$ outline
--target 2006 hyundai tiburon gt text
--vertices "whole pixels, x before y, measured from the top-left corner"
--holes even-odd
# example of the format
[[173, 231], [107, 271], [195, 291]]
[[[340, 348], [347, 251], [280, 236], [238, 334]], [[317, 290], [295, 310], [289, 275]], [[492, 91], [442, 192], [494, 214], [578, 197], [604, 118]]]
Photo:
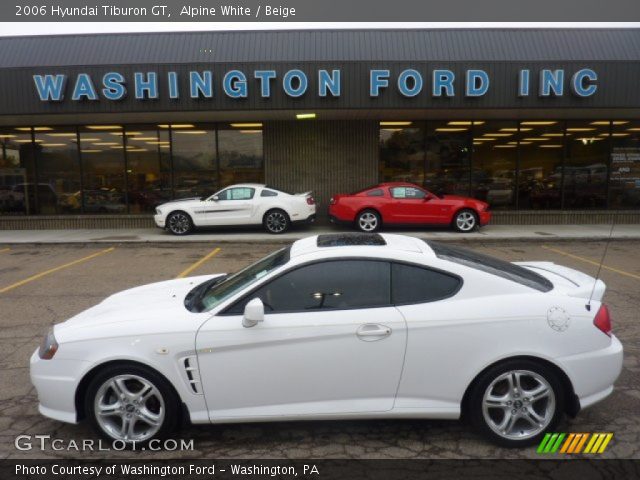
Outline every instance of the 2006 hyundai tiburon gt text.
[[523, 446], [537, 442], [545, 431], [554, 429], [564, 413], [571, 415], [609, 396], [622, 367], [623, 347], [612, 333], [608, 308], [601, 302], [605, 289], [604, 283], [580, 272], [548, 262], [510, 263], [455, 247], [398, 235], [353, 233], [312, 236], [278, 251], [232, 275], [211, 275], [161, 282], [120, 292], [52, 329], [31, 359], [31, 379], [37, 389], [41, 414], [66, 422], [90, 421], [107, 438], [140, 443], [173, 431], [183, 414], [193, 423], [389, 417], [458, 419], [463, 414], [489, 439], [504, 446]]

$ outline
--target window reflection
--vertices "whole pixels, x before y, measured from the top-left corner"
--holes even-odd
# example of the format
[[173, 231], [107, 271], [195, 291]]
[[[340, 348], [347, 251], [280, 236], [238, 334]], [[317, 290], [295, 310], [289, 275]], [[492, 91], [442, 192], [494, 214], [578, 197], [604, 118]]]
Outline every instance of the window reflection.
[[379, 135], [380, 157], [380, 181], [405, 181], [423, 185], [425, 179], [424, 175], [425, 159], [425, 126], [423, 122], [381, 122]]
[[83, 188], [81, 200], [83, 204], [84, 212], [92, 214], [99, 213], [117, 214], [126, 212], [124, 149], [122, 127], [114, 126], [109, 127], [97, 126], [80, 127], [79, 139], [83, 171]]
[[125, 128], [124, 137], [126, 142], [127, 164], [127, 177], [129, 208], [130, 213], [137, 213], [152, 212], [157, 205], [171, 199], [170, 168], [170, 143], [169, 130], [151, 126], [133, 126]]
[[611, 159], [610, 190], [610, 195], [609, 199], [611, 208], [640, 208], [640, 121], [613, 121], [611, 141], [612, 142]]
[[81, 188], [79, 161], [77, 147], [77, 133], [75, 128], [64, 127], [42, 132], [36, 131], [35, 136], [36, 141], [35, 145], [37, 162], [38, 182], [37, 190], [38, 196], [38, 214], [79, 213], [81, 210], [80, 192]]
[[471, 122], [452, 122], [428, 122], [426, 162], [426, 170], [424, 186], [435, 193], [442, 193], [464, 195], [469, 195], [470, 165], [470, 158]]
[[567, 122], [567, 145], [565, 165], [564, 188], [564, 208], [604, 208], [606, 204], [607, 165], [609, 153], [609, 122], [588, 121], [574, 122]]
[[32, 214], [36, 211], [35, 172], [35, 156], [30, 129], [25, 130], [11, 129], [0, 130], [0, 145], [2, 149], [0, 157], [0, 214]]
[[192, 125], [187, 128], [173, 128], [172, 133], [172, 148], [174, 175], [174, 190], [175, 198], [184, 198], [201, 196], [205, 197], [210, 195], [220, 188], [217, 176], [215, 132], [215, 128], [199, 125]]
[[521, 122], [518, 136], [519, 142], [520, 167], [518, 177], [518, 188], [519, 192], [518, 207], [522, 209], [557, 209], [561, 207], [561, 193], [564, 135], [564, 122], [552, 120], [531, 120]]
[[239, 125], [235, 127], [231, 126], [218, 129], [218, 147], [220, 166], [220, 187], [238, 183], [259, 183], [263, 181], [263, 148], [261, 123]]
[[515, 177], [517, 157], [517, 123], [513, 121], [476, 121], [473, 128], [472, 183], [472, 196], [490, 204], [492, 208], [515, 208]]

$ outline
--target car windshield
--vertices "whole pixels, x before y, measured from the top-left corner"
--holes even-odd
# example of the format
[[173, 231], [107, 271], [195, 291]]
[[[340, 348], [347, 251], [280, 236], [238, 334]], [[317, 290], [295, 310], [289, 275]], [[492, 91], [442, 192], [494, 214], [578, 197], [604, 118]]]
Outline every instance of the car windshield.
[[251, 285], [275, 269], [285, 264], [289, 261], [290, 246], [277, 251], [253, 264], [234, 274], [226, 277], [213, 279], [203, 283], [196, 287], [189, 293], [185, 299], [185, 304], [186, 308], [193, 312], [201, 312], [211, 310], [224, 301], [243, 289]]

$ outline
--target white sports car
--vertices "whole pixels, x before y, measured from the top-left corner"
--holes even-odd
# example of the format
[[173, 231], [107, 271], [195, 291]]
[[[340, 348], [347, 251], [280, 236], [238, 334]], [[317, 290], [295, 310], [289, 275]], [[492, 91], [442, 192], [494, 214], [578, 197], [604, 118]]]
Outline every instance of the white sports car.
[[105, 437], [124, 442], [144, 442], [171, 432], [182, 418], [195, 423], [217, 423], [317, 419], [376, 418], [424, 418], [457, 419], [463, 415], [488, 438], [504, 446], [522, 446], [537, 442], [545, 431], [554, 429], [565, 412], [571, 415], [609, 396], [622, 367], [623, 347], [611, 331], [608, 308], [600, 302], [606, 289], [602, 282], [580, 272], [548, 262], [509, 263], [460, 248], [399, 235], [350, 233], [314, 236], [300, 240], [231, 275], [212, 275], [166, 281], [123, 291], [63, 323], [55, 325], [31, 359], [31, 379], [38, 392], [40, 413], [66, 423], [88, 419]]
[[154, 220], [157, 226], [166, 229], [176, 235], [184, 235], [190, 233], [195, 227], [211, 226], [263, 225], [267, 232], [276, 234], [285, 232], [292, 223], [306, 222], [310, 223], [315, 220], [316, 210], [315, 201], [310, 192], [295, 194], [291, 194], [260, 184], [236, 184], [223, 189], [207, 198], [191, 198], [176, 200], [159, 205], [156, 209]]

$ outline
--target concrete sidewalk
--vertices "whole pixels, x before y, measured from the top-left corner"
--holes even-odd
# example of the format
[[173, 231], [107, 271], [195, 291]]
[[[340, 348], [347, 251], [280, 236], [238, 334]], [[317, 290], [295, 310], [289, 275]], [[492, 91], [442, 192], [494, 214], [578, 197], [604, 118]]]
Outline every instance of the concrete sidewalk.
[[[185, 237], [176, 237], [160, 229], [66, 230], [0, 230], [0, 245], [25, 244], [73, 244], [96, 243], [182, 243], [203, 242], [210, 243], [233, 242], [275, 242], [290, 241], [313, 235], [353, 230], [319, 225], [307, 228], [296, 228], [282, 235], [270, 235], [259, 229], [220, 229], [199, 231]], [[610, 237], [611, 225], [496, 225], [485, 227], [475, 233], [463, 234], [447, 230], [407, 229], [386, 229], [385, 232], [405, 234], [425, 239], [451, 241], [514, 241], [603, 240]], [[621, 224], [614, 227], [612, 238], [616, 240], [640, 240], [640, 225], [629, 225]]]

